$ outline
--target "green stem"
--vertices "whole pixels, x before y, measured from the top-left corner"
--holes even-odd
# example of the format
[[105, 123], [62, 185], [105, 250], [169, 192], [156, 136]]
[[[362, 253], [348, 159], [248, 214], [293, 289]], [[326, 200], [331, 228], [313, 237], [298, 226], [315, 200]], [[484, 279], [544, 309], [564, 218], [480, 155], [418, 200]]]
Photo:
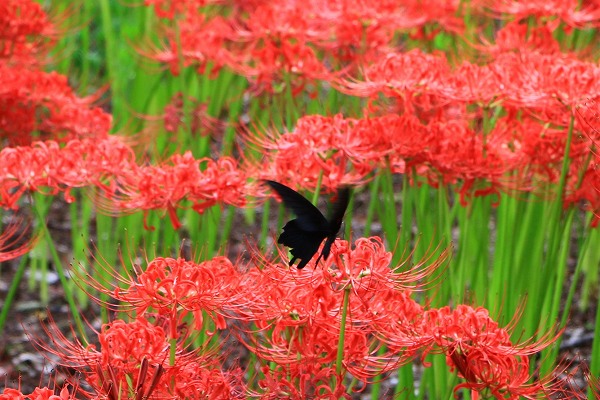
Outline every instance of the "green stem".
[[0, 313], [0, 336], [2, 336], [8, 313], [19, 289], [20, 284], [25, 271], [26, 265], [26, 261], [28, 258], [26, 255], [22, 256], [20, 261], [16, 272], [11, 282], [11, 285], [2, 306]]
[[346, 288], [344, 291], [343, 303], [342, 308], [342, 313], [340, 327], [340, 333], [337, 352], [336, 365], [336, 372], [338, 376], [341, 376], [342, 370], [342, 365], [344, 353], [345, 331], [347, 321], [348, 305], [349, 304], [350, 288]]
[[35, 204], [34, 210], [40, 226], [45, 237], [52, 256], [53, 261], [63, 289], [71, 313], [84, 345], [88, 343], [80, 313], [75, 303], [72, 291], [59, 255], [57, 251], [51, 236], [41, 212], [38, 207], [37, 201]]
[[364, 236], [369, 237], [371, 233], [371, 229], [375, 212], [379, 202], [377, 198], [379, 188], [380, 174], [377, 174], [373, 181], [371, 182], [370, 187], [370, 192], [369, 203], [367, 211], [366, 221], [364, 231]]

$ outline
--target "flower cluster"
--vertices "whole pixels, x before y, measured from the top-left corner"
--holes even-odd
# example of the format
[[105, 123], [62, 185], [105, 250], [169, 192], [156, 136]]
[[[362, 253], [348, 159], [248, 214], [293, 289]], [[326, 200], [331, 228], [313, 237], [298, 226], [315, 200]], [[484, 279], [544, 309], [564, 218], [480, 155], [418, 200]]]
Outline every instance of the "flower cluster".
[[[202, 159], [185, 150], [153, 163], [138, 155], [124, 139], [110, 134], [111, 116], [94, 104], [98, 97], [78, 98], [62, 74], [41, 71], [60, 29], [32, 0], [7, 0], [0, 4], [0, 141], [7, 146], [0, 149], [0, 207], [17, 210], [29, 192], [63, 196], [71, 203], [74, 188], [88, 188], [99, 210], [113, 215], [157, 211], [167, 214], [174, 228], [182, 226], [177, 211], [183, 208], [201, 213], [215, 205], [247, 206], [248, 195], [264, 196], [253, 180], [273, 179], [304, 189], [334, 191], [342, 185], [361, 186], [382, 169], [436, 187], [453, 186], [463, 206], [476, 196], [523, 192], [559, 197], [566, 207], [586, 200], [592, 210], [600, 210], [600, 183], [597, 129], [600, 67], [581, 52], [565, 50], [554, 37], [574, 28], [600, 28], [600, 2], [476, 0], [469, 3], [469, 18], [494, 15], [507, 21], [494, 35], [464, 26], [464, 3], [458, 0], [432, 0], [361, 2], [342, 0], [242, 0], [144, 0], [168, 26], [158, 30], [159, 44], [138, 44], [138, 51], [180, 75], [190, 66], [214, 76], [224, 69], [249, 79], [250, 88], [239, 97], [244, 119], [264, 104], [300, 103], [305, 95], [352, 96], [367, 104], [362, 117], [303, 115], [289, 132], [246, 132], [239, 159], [219, 155]], [[7, 388], [0, 398], [71, 399], [78, 394], [99, 398], [345, 398], [360, 388], [346, 378], [368, 384], [420, 356], [426, 368], [431, 355], [444, 354], [447, 367], [462, 379], [454, 389], [507, 399], [547, 397], [560, 390], [551, 377], [533, 375], [530, 357], [556, 340], [548, 334], [536, 342], [514, 343], [509, 327], [501, 327], [485, 308], [466, 305], [436, 308], [419, 304], [412, 294], [430, 285], [448, 253], [430, 263], [390, 265], [393, 258], [378, 236], [350, 242], [337, 240], [327, 261], [299, 271], [255, 253], [249, 264], [235, 263], [222, 256], [198, 263], [181, 258], [158, 257], [132, 272], [113, 269], [78, 279], [102, 294], [103, 305], [120, 314], [96, 329], [92, 343], [67, 337], [51, 321], [46, 327], [51, 343], [37, 342], [83, 376], [87, 384], [65, 386], [59, 393], [40, 387], [29, 395]], [[207, 136], [220, 130], [222, 121], [207, 116], [207, 105], [181, 92], [165, 107], [165, 131]], [[0, 262], [25, 254], [36, 240], [23, 243], [26, 229], [11, 224], [0, 236]], [[451, 41], [461, 37], [471, 48], [455, 43], [459, 57], [476, 50], [477, 57], [454, 58], [445, 53], [415, 49], [412, 42], [435, 37]], [[230, 348], [215, 347], [227, 330], [252, 354], [250, 373], [239, 368]], [[592, 390], [598, 392], [598, 381], [590, 378]]]
[[[530, 382], [529, 357], [555, 340], [548, 336], [534, 344], [513, 344], [507, 330], [499, 326], [485, 309], [464, 305], [427, 309], [416, 302], [410, 294], [426, 285], [444, 260], [447, 252], [428, 265], [422, 261], [411, 267], [405, 263], [390, 267], [392, 254], [386, 251], [379, 237], [358, 239], [353, 247], [346, 241], [336, 240], [329, 260], [313, 270], [288, 269], [281, 263], [273, 263], [257, 253], [246, 273], [222, 256], [199, 264], [181, 259], [158, 258], [150, 261], [145, 271], [136, 268], [135, 275], [121, 276], [113, 268], [110, 272], [113, 287], [104, 287], [97, 282], [93, 286], [120, 302], [120, 311], [135, 311], [135, 317], [115, 320], [103, 326], [97, 334], [98, 345], [85, 346], [77, 341], [70, 340], [51, 324], [46, 327], [51, 343], [37, 342], [62, 359], [61, 363], [82, 372], [89, 385], [99, 394], [112, 390], [124, 397], [151, 392], [155, 395], [189, 397], [193, 392], [236, 398], [250, 395], [262, 398], [334, 398], [347, 397], [349, 388], [343, 379], [347, 373], [364, 383], [395, 369], [419, 355], [424, 359], [429, 353], [444, 353], [450, 369], [457, 371], [464, 381], [456, 389], [466, 388], [479, 392], [487, 390], [494, 395], [512, 399], [551, 393], [551, 379]], [[262, 366], [254, 388], [246, 387], [240, 370], [222, 370], [214, 349], [203, 347], [194, 352], [184, 344], [197, 335], [213, 335], [229, 326]], [[137, 371], [145, 364], [148, 376], [152, 368], [154, 377], [148, 380]], [[343, 346], [340, 360], [339, 346]]]
[[50, 139], [64, 141], [76, 138], [105, 138], [110, 128], [112, 116], [99, 108], [91, 106], [96, 97], [79, 98], [67, 84], [67, 77], [53, 72], [48, 73], [39, 69], [45, 62], [44, 57], [52, 44], [57, 30], [39, 4], [28, 0], [7, 0], [0, 5], [0, 91], [0, 138], [5, 139], [12, 145], [29, 145], [33, 140]]
[[0, 395], [0, 400], [71, 400], [75, 400], [77, 397], [70, 392], [67, 384], [66, 386], [61, 389], [58, 395], [55, 394], [55, 390], [45, 387], [41, 388], [37, 387], [29, 394], [24, 393], [19, 390], [11, 388], [5, 388]]
[[578, 27], [597, 27], [600, 23], [600, 5], [596, 2], [580, 2], [573, 0], [535, 0], [524, 2], [516, 0], [502, 0], [498, 1], [488, 0], [477, 0], [473, 2], [475, 7], [484, 8], [498, 16], [505, 14], [510, 15], [517, 20], [521, 20], [529, 18], [541, 19], [545, 18], [554, 17], [560, 22], [564, 23], [573, 28]]
[[[47, 350], [59, 356], [64, 364], [81, 372], [85, 377], [87, 384], [93, 389], [93, 393], [85, 393], [86, 397], [103, 398], [150, 398], [194, 398], [198, 396], [210, 398], [242, 398], [235, 395], [241, 384], [240, 370], [223, 371], [216, 354], [208, 351], [202, 352], [186, 349], [186, 337], [177, 337], [175, 342], [171, 340], [163, 324], [169, 324], [167, 320], [142, 315], [126, 321], [119, 319], [103, 325], [97, 336], [98, 345], [86, 345], [68, 338], [52, 323], [46, 327], [47, 333], [52, 336], [52, 344], [39, 344]], [[169, 361], [169, 351], [176, 351], [176, 356], [173, 362]]]
[[40, 65], [49, 48], [53, 43], [58, 33], [54, 22], [48, 16], [40, 4], [27, 0], [5, 0], [0, 5], [0, 63], [16, 67], [24, 67], [28, 68]]
[[[305, 189], [313, 189], [322, 176], [322, 186], [332, 191], [343, 184], [362, 184], [378, 169], [390, 168], [393, 172], [405, 174], [412, 179], [424, 176], [432, 186], [456, 184], [463, 204], [471, 197], [500, 193], [504, 190], [530, 192], [558, 182], [560, 169], [567, 138], [564, 130], [547, 126], [536, 119], [511, 115], [499, 118], [494, 128], [483, 136], [470, 127], [470, 122], [466, 117], [450, 119], [433, 117], [427, 125], [414, 115], [400, 115], [389, 114], [384, 116], [358, 119], [341, 117], [307, 116], [300, 118], [294, 131], [281, 135], [266, 133], [259, 137], [254, 136], [247, 139], [265, 151], [266, 157], [255, 165], [256, 175], [265, 179], [283, 178]], [[573, 160], [568, 189], [568, 202], [576, 202], [582, 199], [570, 195], [577, 192], [578, 174], [586, 157], [590, 155], [590, 140], [577, 139], [571, 146], [570, 156]]]
[[328, 81], [348, 69], [348, 63], [367, 60], [395, 45], [394, 36], [399, 30], [405, 31], [418, 30], [429, 24], [437, 24], [451, 31], [459, 31], [463, 29], [461, 20], [453, 15], [459, 9], [459, 2], [431, 1], [431, 6], [424, 6], [418, 1], [401, 3], [386, 1], [373, 3], [351, 2], [341, 0], [293, 2], [287, 1], [233, 2], [228, 18], [218, 16], [210, 17], [198, 11], [199, 7], [214, 1], [164, 1], [152, 0], [144, 3], [152, 6], [159, 17], [172, 18], [179, 13], [179, 39], [174, 31], [167, 31], [163, 40], [166, 44], [161, 48], [139, 49], [145, 56], [168, 65], [173, 73], [179, 73], [179, 56], [184, 58], [186, 65], [195, 65], [203, 72], [209, 61], [216, 70], [227, 67], [251, 80], [256, 91], [266, 90], [272, 92], [281, 91], [281, 85], [290, 85], [293, 93], [298, 93], [308, 85], [320, 81]]
[[28, 191], [42, 192], [52, 196], [64, 191], [67, 200], [72, 201], [70, 191], [74, 188], [92, 186], [102, 190], [104, 208], [112, 212], [125, 213], [156, 209], [167, 210], [175, 227], [180, 225], [175, 212], [179, 202], [185, 199], [189, 200], [193, 209], [200, 212], [215, 204], [230, 204], [243, 207], [249, 190], [245, 175], [237, 166], [235, 160], [225, 157], [216, 160], [206, 159], [195, 159], [189, 151], [183, 155], [175, 155], [161, 165], [153, 166], [139, 165], [131, 147], [114, 135], [101, 140], [72, 140], [62, 146], [56, 141], [36, 142], [27, 147], [8, 147], [0, 150], [0, 181], [1, 207], [16, 209], [21, 196]]
[[[183, 57], [187, 65], [196, 65], [202, 72], [209, 62], [217, 69], [227, 67], [251, 80], [259, 90], [278, 91], [282, 85], [291, 85], [293, 93], [298, 93], [309, 84], [319, 81], [333, 81], [358, 65], [373, 62], [399, 45], [398, 34], [403, 32], [413, 38], [432, 38], [441, 31], [457, 34], [464, 33], [462, 14], [464, 10], [459, 1], [441, 1], [437, 0], [396, 2], [384, 1], [374, 3], [350, 2], [344, 0], [304, 1], [300, 4], [294, 1], [231, 2], [227, 17], [217, 16], [209, 17], [198, 9], [219, 2], [191, 0], [154, 0], [144, 2], [148, 6], [153, 6], [157, 16], [172, 19], [179, 14], [180, 42], [173, 31], [166, 31], [163, 48], [140, 50], [144, 55], [169, 66], [174, 73], [179, 73], [179, 56]], [[478, 0], [469, 5], [474, 15], [495, 15], [511, 21], [508, 25], [512, 29], [528, 18], [536, 18], [543, 22], [549, 20], [554, 30], [561, 22], [570, 27], [597, 27], [600, 22], [600, 7], [596, 4], [579, 5], [578, 1], [531, 2]], [[526, 39], [526, 25], [521, 25], [521, 39], [532, 40], [536, 37], [548, 44], [553, 41], [548, 33]], [[512, 36], [500, 35], [498, 40], [506, 42]], [[430, 69], [430, 64], [422, 64], [422, 69]]]

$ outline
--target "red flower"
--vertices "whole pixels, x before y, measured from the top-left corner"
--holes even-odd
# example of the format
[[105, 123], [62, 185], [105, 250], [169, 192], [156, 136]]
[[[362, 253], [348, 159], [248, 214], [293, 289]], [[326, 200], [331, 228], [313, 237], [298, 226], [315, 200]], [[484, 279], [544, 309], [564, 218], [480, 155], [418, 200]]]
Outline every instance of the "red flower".
[[98, 108], [90, 107], [95, 98], [80, 98], [76, 96], [68, 85], [67, 77], [53, 73], [48, 73], [7, 66], [0, 62], [0, 136], [7, 138], [12, 145], [26, 145], [32, 142], [31, 132], [38, 131], [42, 134], [37, 139], [52, 139], [65, 142], [69, 140], [89, 137], [97, 139], [103, 139], [107, 137], [112, 120], [111, 116]]
[[32, 400], [67, 400], [76, 399], [75, 395], [70, 394], [68, 387], [70, 385], [66, 384], [60, 391], [58, 395], [55, 394], [56, 391], [47, 387], [42, 388], [36, 387], [32, 393], [28, 395], [22, 393], [18, 390], [9, 388], [5, 388], [2, 394], [0, 394], [0, 400], [23, 400], [27, 399]]
[[487, 310], [459, 304], [454, 311], [447, 307], [425, 311], [419, 328], [423, 337], [428, 337], [431, 342], [425, 352], [431, 351], [434, 344], [446, 354], [447, 363], [451, 368], [455, 368], [466, 382], [456, 386], [455, 390], [467, 388], [481, 392], [489, 391], [491, 395], [501, 398], [517, 399], [521, 396], [532, 400], [542, 394], [547, 395], [553, 390], [549, 377], [528, 384], [532, 377], [529, 372], [529, 356], [540, 351], [558, 338], [558, 335], [553, 337], [545, 336], [536, 343], [512, 344], [508, 331], [499, 327], [497, 323], [490, 318]]
[[[337, 356], [337, 345], [342, 327], [342, 312], [343, 300], [346, 290], [350, 295], [348, 318], [345, 325], [345, 336], [343, 362], [344, 369], [359, 379], [364, 381], [391, 370], [411, 359], [420, 345], [417, 335], [406, 335], [402, 347], [397, 340], [395, 347], [384, 352], [379, 351], [381, 344], [375, 337], [379, 335], [379, 328], [395, 321], [408, 321], [409, 326], [415, 322], [410, 320], [422, 314], [422, 310], [404, 292], [424, 284], [423, 279], [437, 267], [438, 262], [424, 268], [420, 264], [408, 271], [400, 272], [401, 265], [390, 269], [391, 254], [385, 251], [381, 238], [358, 239], [353, 249], [345, 241], [337, 240], [332, 247], [332, 255], [323, 268], [318, 267], [310, 273], [305, 270], [289, 269], [283, 264], [273, 264], [262, 258], [257, 259], [263, 268], [250, 270], [248, 280], [252, 283], [251, 287], [263, 290], [247, 292], [247, 309], [242, 311], [240, 320], [255, 323], [262, 333], [258, 336], [255, 330], [239, 336], [249, 349], [263, 359], [274, 362], [288, 373], [288, 377], [299, 379], [305, 375], [312, 376], [325, 366], [332, 364]], [[404, 304], [398, 301], [403, 296]]]
[[140, 211], [157, 210], [167, 211], [175, 230], [181, 226], [176, 213], [177, 208], [189, 206], [199, 213], [216, 204], [222, 203], [243, 207], [246, 203], [246, 197], [250, 192], [249, 186], [246, 182], [246, 175], [238, 167], [236, 161], [228, 157], [223, 157], [215, 161], [210, 159], [195, 159], [189, 151], [182, 155], [177, 154], [161, 164], [154, 166], [136, 166], [120, 173], [115, 174], [116, 184], [104, 199], [100, 199], [100, 204], [103, 209], [111, 213], [131, 213]]
[[44, 57], [57, 36], [57, 30], [53, 22], [44, 11], [41, 5], [32, 0], [5, 0], [0, 3], [0, 39], [3, 44], [0, 48], [0, 63], [21, 68], [30, 68], [45, 63]]
[[226, 257], [217, 257], [207, 261], [196, 263], [182, 259], [162, 258], [157, 258], [151, 261], [144, 272], [138, 271], [136, 277], [118, 278], [129, 286], [122, 288], [117, 286], [110, 294], [113, 298], [134, 307], [138, 315], [142, 315], [150, 310], [169, 319], [171, 326], [171, 337], [177, 334], [179, 325], [190, 312], [194, 317], [194, 329], [199, 330], [203, 329], [204, 314], [211, 315], [213, 321], [219, 329], [225, 329], [224, 315], [233, 313], [244, 301], [239, 287], [240, 276], [233, 264]]
[[[369, 139], [357, 135], [354, 126], [358, 120], [344, 118], [340, 115], [329, 117], [310, 115], [299, 119], [293, 132], [280, 135], [271, 132], [257, 138], [248, 136], [246, 139], [259, 146], [266, 156], [262, 164], [254, 166], [255, 174], [262, 179], [276, 179], [291, 186], [314, 190], [317, 182], [322, 181], [322, 186], [332, 192], [342, 185], [363, 183], [374, 167], [373, 159], [363, 159], [361, 151], [368, 152], [370, 156], [375, 156], [376, 151], [369, 148]], [[362, 133], [369, 133], [365, 129]]]
[[520, 54], [506, 53], [499, 55], [490, 66], [495, 72], [506, 96], [505, 104], [515, 107], [524, 107], [544, 111], [560, 112], [564, 119], [557, 122], [561, 125], [566, 126], [571, 115], [571, 108], [590, 98], [595, 97], [600, 90], [600, 69], [596, 64], [577, 60], [569, 57], [560, 57], [556, 55], [548, 55], [531, 52], [521, 52]]
[[[225, 66], [233, 65], [235, 61], [235, 55], [226, 44], [234, 34], [231, 21], [219, 16], [208, 19], [205, 14], [196, 11], [185, 13], [183, 18], [177, 20], [179, 32], [179, 41], [172, 30], [166, 29], [162, 45], [144, 44], [138, 47], [138, 51], [144, 56], [158, 62], [167, 64], [172, 74], [177, 76], [180, 72], [180, 57], [184, 58], [185, 66], [195, 65], [199, 73], [204, 73], [207, 65], [211, 64], [211, 74], [215, 75]], [[196, 0], [184, 0], [192, 2]]]
[[529, 0], [525, 2], [516, 0], [478, 0], [473, 3], [473, 6], [491, 9], [499, 18], [503, 17], [499, 14], [509, 14], [520, 20], [532, 17], [539, 19], [550, 17], [557, 17], [570, 26], [575, 27], [584, 27], [597, 26], [600, 19], [600, 5], [596, 2], [582, 2], [575, 0]]
[[51, 345], [38, 342], [41, 347], [59, 357], [60, 364], [73, 368], [82, 373], [86, 381], [93, 389], [97, 395], [112, 398], [140, 398], [151, 393], [153, 398], [173, 398], [174, 394], [180, 398], [193, 398], [200, 394], [209, 398], [237, 398], [245, 391], [240, 371], [226, 372], [222, 371], [215, 351], [190, 352], [183, 346], [190, 337], [181, 337], [177, 342], [174, 362], [170, 364], [169, 355], [171, 342], [167, 333], [161, 326], [152, 324], [145, 317], [139, 317], [131, 322], [117, 320], [103, 326], [98, 334], [99, 350], [94, 345], [84, 346], [75, 339], [69, 339], [52, 323], [44, 328], [52, 341]]
[[246, 196], [252, 192], [245, 175], [232, 158], [224, 157], [215, 161], [208, 159], [194, 159], [190, 152], [183, 155], [175, 155], [166, 162], [157, 166], [138, 166], [132, 149], [114, 135], [102, 140], [71, 140], [63, 148], [55, 141], [37, 142], [31, 147], [3, 148], [0, 152], [0, 205], [6, 208], [17, 208], [18, 200], [26, 191], [35, 191], [53, 195], [63, 192], [68, 201], [73, 201], [68, 192], [75, 187], [95, 186], [101, 190], [98, 200], [100, 207], [105, 211], [113, 213], [128, 213], [158, 209], [167, 211], [175, 227], [180, 225], [175, 210], [189, 201], [192, 208], [198, 212], [219, 203], [234, 205], [240, 207], [246, 205]]
[[[334, 368], [322, 367], [311, 373], [306, 373], [298, 376], [290, 377], [289, 371], [285, 368], [265, 366], [260, 370], [264, 376], [258, 383], [261, 390], [251, 394], [252, 398], [258, 398], [266, 400], [276, 400], [284, 398], [296, 400], [312, 398], [315, 399], [328, 399], [332, 400], [343, 399], [349, 399], [352, 397], [347, 393], [347, 389], [343, 383], [343, 377], [336, 374]], [[332, 390], [332, 382], [337, 382]]]
[[284, 84], [289, 84], [292, 95], [296, 95], [303, 91], [308, 85], [318, 80], [323, 81], [330, 81], [334, 75], [318, 57], [314, 49], [304, 42], [296, 39], [290, 40], [272, 39], [258, 39], [255, 43], [248, 45], [248, 54], [238, 58], [232, 67], [238, 73], [249, 78], [253, 84], [252, 93], [259, 93], [264, 90], [270, 93], [277, 93], [281, 91]]
[[84, 140], [74, 140], [61, 147], [55, 141], [37, 142], [28, 147], [8, 147], [0, 150], [0, 194], [2, 207], [16, 209], [20, 198], [26, 191], [36, 191], [51, 195], [64, 191], [68, 201], [72, 200], [68, 194], [72, 187], [96, 186], [106, 191], [107, 195], [111, 195], [113, 185], [118, 176], [129, 173], [132, 169], [137, 167], [132, 149], [124, 144], [116, 137], [111, 136], [105, 140], [100, 141]]
[[178, 36], [170, 29], [165, 29], [164, 49], [141, 50], [147, 57], [168, 64], [174, 74], [179, 74], [179, 58], [183, 58], [185, 65], [197, 65], [201, 72], [210, 61], [214, 72], [226, 66], [249, 78], [254, 84], [253, 91], [281, 92], [285, 86], [289, 85], [293, 95], [317, 81], [329, 81], [351, 69], [360, 61], [364, 62], [388, 51], [395, 46], [395, 36], [398, 31], [420, 28], [427, 24], [436, 23], [453, 32], [460, 32], [464, 29], [461, 19], [455, 15], [459, 8], [459, 2], [455, 0], [444, 0], [432, 2], [425, 9], [420, 2], [404, 3], [400, 5], [396, 2], [386, 1], [371, 3], [340, 1], [308, 1], [300, 4], [285, 2], [234, 2], [226, 19], [218, 16], [208, 18], [201, 10], [201, 6], [214, 2], [148, 0], [145, 5], [156, 4], [155, 11], [161, 16], [172, 18], [176, 13], [182, 16], [178, 21]]
[[99, 108], [91, 106], [97, 97], [81, 98], [75, 95], [69, 86], [66, 77], [53, 72], [48, 73], [37, 70], [45, 60], [42, 59], [57, 34], [56, 29], [39, 4], [29, 0], [5, 0], [0, 5], [0, 91], [0, 137], [6, 138], [10, 145], [23, 145], [32, 143], [31, 135], [35, 130], [37, 139], [51, 139], [63, 141], [82, 137], [106, 138], [111, 124], [111, 116]]
[[4, 388], [3, 392], [0, 396], [0, 400], [25, 400], [25, 396], [26, 397], [23, 393], [16, 389], [8, 388]]
[[55, 391], [48, 388], [36, 388], [27, 398], [34, 400], [64, 400], [77, 399], [74, 395], [69, 394], [68, 385], [61, 389], [59, 395], [55, 395]]
[[437, 94], [443, 86], [450, 73], [449, 65], [443, 54], [430, 55], [424, 53], [418, 48], [405, 53], [390, 53], [363, 69], [363, 77], [362, 81], [346, 79], [337, 81], [338, 88], [345, 93], [356, 96], [365, 97], [373, 97], [379, 94], [389, 97], [398, 97], [404, 99], [407, 106], [411, 104], [412, 96], [420, 94]]
[[559, 42], [553, 36], [553, 27], [548, 24], [529, 24], [524, 21], [515, 20], [508, 23], [495, 33], [495, 43], [491, 43], [483, 39], [483, 46], [476, 47], [479, 51], [487, 53], [493, 56], [506, 52], [520, 52], [524, 49], [529, 52], [536, 52], [546, 54], [552, 54], [556, 56], [560, 56], [561, 51]]

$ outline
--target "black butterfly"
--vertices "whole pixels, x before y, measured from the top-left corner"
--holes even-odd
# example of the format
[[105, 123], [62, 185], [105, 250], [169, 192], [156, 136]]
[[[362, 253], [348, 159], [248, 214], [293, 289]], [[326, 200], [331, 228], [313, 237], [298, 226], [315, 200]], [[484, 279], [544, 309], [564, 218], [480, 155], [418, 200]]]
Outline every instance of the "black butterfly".
[[340, 189], [337, 194], [337, 199], [333, 206], [331, 219], [327, 220], [323, 215], [310, 201], [294, 190], [278, 182], [267, 180], [266, 182], [281, 198], [285, 206], [295, 214], [297, 218], [289, 221], [283, 228], [283, 232], [278, 239], [278, 243], [289, 247], [292, 257], [288, 265], [292, 266], [296, 260], [300, 259], [297, 269], [303, 269], [318, 250], [324, 238], [328, 238], [315, 264], [316, 266], [322, 257], [326, 260], [330, 253], [331, 247], [341, 226], [345, 211], [349, 201], [350, 189], [346, 187]]

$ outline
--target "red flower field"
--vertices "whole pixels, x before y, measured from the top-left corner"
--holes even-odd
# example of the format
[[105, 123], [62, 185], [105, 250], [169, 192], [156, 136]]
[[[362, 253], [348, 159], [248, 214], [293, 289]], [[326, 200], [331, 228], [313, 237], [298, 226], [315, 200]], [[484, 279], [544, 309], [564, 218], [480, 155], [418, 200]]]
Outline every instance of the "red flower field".
[[[600, 254], [600, 158], [596, 145], [600, 139], [600, 3], [596, 1], [438, 0], [365, 2], [341, 0], [228, 0], [62, 1], [4, 0], [0, 5], [0, 372], [5, 377], [0, 399], [444, 399], [600, 399], [600, 312], [598, 307]], [[351, 191], [342, 228], [333, 242], [333, 229], [310, 222], [317, 210], [342, 216], [336, 197], [346, 206], [346, 188]], [[315, 252], [314, 238], [331, 235], [331, 241], [301, 268], [292, 266], [303, 245]], [[300, 193], [291, 199], [272, 191], [264, 181], [277, 181]], [[286, 225], [285, 240], [277, 239]]]

